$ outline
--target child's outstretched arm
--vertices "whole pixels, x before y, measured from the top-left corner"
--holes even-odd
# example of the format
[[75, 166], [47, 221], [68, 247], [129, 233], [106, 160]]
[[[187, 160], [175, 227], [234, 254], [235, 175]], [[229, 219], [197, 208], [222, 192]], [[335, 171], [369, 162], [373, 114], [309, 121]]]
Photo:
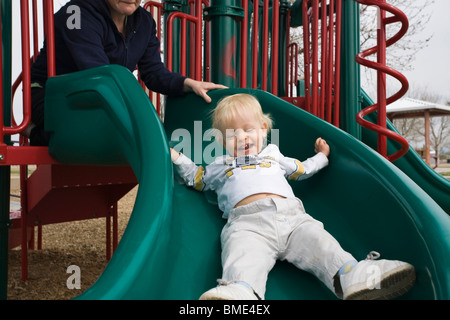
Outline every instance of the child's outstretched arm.
[[327, 156], [328, 157], [330, 153], [330, 148], [326, 141], [324, 139], [320, 138], [318, 138], [315, 143], [315, 152], [317, 153], [321, 152]]
[[171, 155], [171, 159], [173, 163], [174, 162], [179, 158], [180, 154], [181, 153], [177, 152], [172, 148], [170, 148]]
[[175, 170], [179, 176], [183, 179], [186, 184], [187, 185], [199, 191], [202, 191], [206, 189], [204, 178], [205, 171], [202, 166], [198, 166], [190, 159], [184, 155], [175, 151], [174, 149], [170, 148], [171, 155], [171, 159], [174, 165]]
[[280, 160], [280, 164], [284, 169], [286, 173], [285, 176], [290, 180], [301, 180], [306, 179], [310, 177], [328, 165], [328, 157], [330, 153], [330, 148], [326, 141], [322, 138], [318, 138], [315, 142], [315, 149], [316, 155], [303, 161], [299, 161], [298, 159], [287, 157], [281, 155]]

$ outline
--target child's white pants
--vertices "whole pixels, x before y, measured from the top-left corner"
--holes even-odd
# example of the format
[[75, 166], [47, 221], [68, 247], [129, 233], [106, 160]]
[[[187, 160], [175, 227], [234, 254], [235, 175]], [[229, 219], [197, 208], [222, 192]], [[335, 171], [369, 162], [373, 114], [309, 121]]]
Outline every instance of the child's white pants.
[[337, 240], [324, 230], [322, 223], [314, 219], [305, 212], [302, 202], [296, 198], [283, 199], [279, 198], [267, 198], [233, 209], [229, 214], [228, 221], [221, 233], [223, 274], [222, 279], [226, 282], [243, 281], [250, 285], [260, 297], [264, 298], [267, 276], [277, 260], [286, 260], [303, 270], [313, 273], [334, 292], [333, 278], [341, 267], [349, 261], [355, 260], [352, 255], [343, 250]]

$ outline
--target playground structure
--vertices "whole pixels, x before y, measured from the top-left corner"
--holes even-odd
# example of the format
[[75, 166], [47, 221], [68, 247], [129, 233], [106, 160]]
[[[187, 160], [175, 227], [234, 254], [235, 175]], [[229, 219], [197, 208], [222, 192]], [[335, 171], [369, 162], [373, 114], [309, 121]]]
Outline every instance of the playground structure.
[[[282, 132], [281, 147], [288, 153], [301, 158], [308, 153], [307, 143], [318, 135], [325, 135], [335, 154], [327, 173], [310, 182], [294, 187], [312, 213], [331, 225], [332, 233], [355, 252], [363, 255], [369, 245], [378, 245], [387, 256], [413, 262], [418, 272], [419, 284], [405, 297], [413, 299], [448, 299], [450, 295], [448, 276], [450, 184], [423, 163], [386, 119], [385, 106], [407, 92], [407, 80], [385, 64], [385, 49], [406, 33], [407, 17], [384, 1], [316, 0], [290, 2], [281, 0], [248, 1], [228, 0], [146, 2], [145, 6], [164, 27], [164, 53], [168, 68], [196, 79], [225, 84], [234, 89], [210, 93], [214, 103], [224, 94], [244, 91], [257, 95], [265, 109], [270, 111]], [[27, 275], [26, 257], [30, 233], [38, 225], [106, 216], [108, 236], [113, 219], [113, 248], [117, 246], [115, 222], [117, 201], [139, 182], [139, 193], [127, 230], [105, 271], [94, 286], [79, 298], [90, 299], [166, 299], [194, 299], [211, 286], [220, 274], [219, 248], [217, 243], [221, 225], [220, 214], [204, 197], [174, 182], [168, 149], [173, 130], [184, 127], [193, 134], [193, 121], [202, 120], [204, 131], [210, 126], [206, 116], [209, 107], [195, 96], [165, 100], [150, 91], [146, 95], [132, 74], [119, 66], [108, 66], [49, 79], [46, 96], [46, 126], [54, 133], [49, 147], [30, 147], [22, 136], [18, 146], [12, 145], [9, 137], [24, 130], [29, 124], [31, 111], [30, 98], [29, 1], [21, 0], [23, 73], [16, 83], [11, 84], [11, 24], [11, 1], [2, 0], [2, 100], [0, 176], [2, 203], [0, 218], [0, 261], [7, 261], [8, 233], [20, 232], [23, 260], [23, 280]], [[274, 269], [268, 284], [268, 298], [333, 298], [311, 277], [283, 265]], [[381, 23], [377, 47], [360, 53], [358, 41], [358, 2], [379, 6]], [[10, 165], [21, 165], [21, 218], [10, 222], [9, 201]], [[379, 70], [378, 101], [375, 105], [363, 92], [359, 83], [358, 62]], [[23, 122], [17, 125], [11, 115], [12, 92], [23, 82]], [[43, 0], [45, 32], [51, 49], [53, 0]], [[402, 89], [392, 97], [386, 97], [385, 73], [401, 79]], [[316, 185], [325, 189], [327, 203], [334, 203], [335, 216], [330, 216], [330, 205], [306, 191]], [[303, 43], [289, 43], [289, 30], [292, 26], [304, 29]], [[390, 39], [385, 39], [385, 26], [395, 22], [402, 23], [399, 33]], [[297, 80], [298, 48], [304, 49], [304, 80]], [[2, 263], [0, 287], [5, 298], [7, 263]], [[347, 226], [360, 240], [359, 245], [344, 237]], [[49, 75], [55, 75], [54, 53], [49, 55]], [[37, 170], [28, 178], [26, 166], [37, 163]], [[366, 62], [365, 57], [377, 53], [378, 63]], [[291, 281], [309, 289], [302, 293], [292, 285]], [[367, 228], [383, 230], [384, 240], [374, 231], [368, 232]], [[85, 135], [73, 135], [81, 123]], [[301, 135], [302, 139], [293, 146], [293, 137]], [[199, 251], [212, 253], [198, 258]], [[89, 107], [74, 113], [80, 105]], [[185, 288], [176, 290], [182, 280]], [[386, 10], [394, 15], [386, 18]]]

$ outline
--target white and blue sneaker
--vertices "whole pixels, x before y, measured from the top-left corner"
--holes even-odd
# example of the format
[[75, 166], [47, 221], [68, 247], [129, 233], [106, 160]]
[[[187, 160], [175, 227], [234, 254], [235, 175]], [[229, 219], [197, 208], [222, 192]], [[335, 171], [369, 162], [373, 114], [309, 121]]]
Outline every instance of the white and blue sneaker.
[[258, 300], [258, 298], [252, 289], [248, 285], [244, 285], [240, 282], [234, 282], [227, 284], [222, 284], [216, 287], [209, 290], [200, 296], [199, 300]]
[[375, 252], [371, 252], [365, 260], [358, 262], [356, 266], [352, 268], [349, 272], [345, 273], [340, 276], [340, 282], [342, 289], [344, 300], [377, 300], [392, 299], [402, 295], [409, 291], [413, 286], [416, 279], [414, 266], [404, 262], [395, 260], [374, 260], [381, 256]]

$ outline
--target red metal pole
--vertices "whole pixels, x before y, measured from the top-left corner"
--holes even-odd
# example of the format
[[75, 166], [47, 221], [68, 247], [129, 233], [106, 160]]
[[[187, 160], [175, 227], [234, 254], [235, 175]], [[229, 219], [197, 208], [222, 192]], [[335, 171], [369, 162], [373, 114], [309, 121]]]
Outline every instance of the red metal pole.
[[28, 276], [28, 240], [27, 236], [28, 224], [27, 218], [28, 212], [28, 201], [27, 203], [28, 195], [27, 181], [28, 175], [28, 165], [20, 165], [20, 171], [21, 203], [21, 277], [22, 281], [26, 281]]
[[286, 56], [285, 58], [287, 62], [286, 66], [285, 87], [285, 93], [287, 97], [291, 97], [291, 84], [290, 79], [292, 79], [291, 68], [292, 70], [292, 51], [293, 49], [290, 43], [290, 36], [289, 38], [290, 32], [290, 15], [288, 12], [286, 20], [286, 43], [287, 45]]
[[334, 0], [330, 0], [329, 9], [329, 23], [328, 30], [329, 34], [328, 53], [327, 81], [326, 94], [326, 100], [325, 113], [327, 122], [332, 123], [332, 99], [333, 77], [333, 67], [334, 63], [333, 59], [334, 57], [333, 53], [334, 47]]
[[279, 45], [279, 0], [273, 0], [272, 3], [272, 49], [271, 56], [272, 64], [271, 87], [272, 95], [273, 93], [276, 97], [278, 93], [278, 59], [279, 51], [278, 53]]
[[305, 107], [306, 111], [311, 112], [312, 111], [311, 106], [311, 100], [310, 79], [311, 77], [310, 72], [311, 68], [310, 53], [310, 35], [308, 7], [308, 1], [303, 1], [302, 16], [303, 14], [303, 32], [304, 54], [304, 74], [305, 96]]
[[195, 80], [201, 81], [202, 79], [202, 44], [202, 18], [203, 14], [202, 5], [202, 0], [197, 0], [196, 3], [196, 19], [193, 21], [195, 26], [196, 34], [196, 59], [195, 66], [196, 70], [195, 75]]
[[205, 55], [204, 62], [205, 76], [204, 74], [205, 81], [211, 81], [210, 72], [210, 44], [210, 38], [211, 40], [210, 34], [210, 30], [209, 21], [205, 21], [205, 34], [204, 39]]
[[[157, 26], [156, 30], [158, 39], [161, 40], [161, 24], [162, 12], [163, 4], [158, 2], [151, 1], [144, 3], [144, 8], [149, 11], [153, 14], [156, 9], [156, 17], [155, 21]], [[156, 100], [155, 105], [156, 111], [161, 118], [161, 94], [155, 92], [156, 96]], [[149, 97], [151, 100], [154, 92], [150, 90], [149, 91]], [[141, 80], [140, 82], [144, 89], [145, 88], [145, 84], [143, 84]], [[161, 53], [161, 48], [160, 51]]]
[[48, 73], [48, 77], [52, 77], [56, 75], [55, 58], [55, 45], [54, 22], [54, 15], [53, 0], [45, 0], [44, 4], [45, 4], [44, 18], [46, 22], [46, 28], [45, 32], [47, 41], [47, 59]]
[[248, 1], [242, 1], [242, 6], [244, 10], [244, 17], [241, 24], [241, 39], [240, 48], [241, 52], [240, 71], [240, 88], [247, 88], [247, 54], [245, 54], [248, 50]]
[[319, 95], [320, 95], [318, 112], [318, 116], [323, 119], [324, 117], [325, 100], [326, 94], [325, 95], [327, 84], [327, 61], [326, 57], [327, 51], [327, 11], [326, 0], [321, 0], [321, 9], [320, 7], [321, 13], [321, 59], [320, 82], [320, 90]]
[[[186, 51], [187, 38], [186, 19], [183, 17], [181, 17], [181, 52], [183, 53], [187, 52]], [[182, 56], [180, 59], [180, 73], [185, 76], [187, 76], [186, 73], [186, 56], [185, 53], [183, 58]]]
[[319, 7], [319, 0], [313, 0], [313, 4], [312, 11], [313, 9], [312, 20], [312, 69], [312, 114], [318, 115], [319, 92], [318, 69], [318, 29]]
[[[20, 132], [28, 126], [31, 120], [31, 73], [30, 69], [31, 63], [30, 58], [30, 54], [29, 9], [27, 0], [21, 0], [21, 30], [22, 58], [22, 76], [23, 98], [23, 120], [20, 126], [10, 130], [11, 134]], [[22, 208], [21, 219], [21, 234], [22, 232], [21, 246], [22, 281], [26, 281], [28, 276], [28, 247], [27, 228], [28, 230], [27, 213], [28, 213], [26, 199], [28, 199], [27, 194], [26, 180], [28, 175], [27, 170], [27, 166], [20, 166], [21, 180], [21, 204]]]
[[39, 46], [38, 27], [38, 15], [37, 0], [33, 0], [32, 4], [33, 12], [33, 50], [34, 54], [33, 57], [33, 61], [34, 61], [39, 53]]
[[[204, 67], [204, 73], [203, 77], [205, 81], [211, 81], [210, 74], [210, 32], [209, 21], [204, 21], [205, 26], [205, 30], [203, 39], [204, 49], [204, 56], [205, 54], [203, 61], [204, 64], [203, 69]], [[209, 5], [209, 1], [207, 0], [203, 0], [202, 2], [204, 6], [208, 7]], [[200, 22], [200, 26], [202, 25], [202, 21], [203, 19], [201, 17]]]
[[112, 207], [110, 206], [106, 215], [105, 220], [106, 224], [105, 228], [106, 234], [106, 260], [108, 261], [110, 260], [112, 255], [111, 252], [111, 221], [112, 211]]
[[23, 118], [22, 123], [18, 126], [14, 128], [4, 128], [4, 134], [15, 134], [20, 132], [24, 130], [29, 124], [31, 120], [31, 91], [30, 58], [30, 43], [29, 20], [29, 9], [27, 0], [21, 0], [21, 26], [22, 40], [21, 38], [22, 49], [23, 89]]
[[115, 202], [112, 207], [113, 229], [113, 248], [112, 252], [114, 253], [117, 248], [118, 244], [118, 204], [119, 203]]
[[166, 51], [167, 60], [166, 64], [168, 69], [171, 71], [173, 71], [173, 42], [173, 28], [170, 22], [174, 20], [170, 18], [172, 17], [170, 16], [169, 15], [167, 26], [167, 30], [166, 34], [167, 40], [167, 53]]
[[[378, 102], [377, 119], [378, 123], [381, 127], [386, 128], [386, 74], [378, 69], [377, 74], [377, 92]], [[386, 12], [378, 7], [378, 12], [377, 41], [378, 45], [377, 54], [377, 62], [382, 65], [386, 65], [386, 27], [384, 23], [384, 19], [386, 18]], [[387, 138], [383, 133], [378, 133], [378, 152], [385, 157], [387, 156]], [[381, 3], [385, 3], [385, 0], [380, 0]]]
[[264, 0], [263, 15], [263, 32], [262, 57], [262, 89], [263, 91], [267, 91], [267, 77], [268, 69], [267, 71], [268, 65], [268, 33], [269, 11], [269, 0]]
[[[401, 157], [406, 154], [409, 148], [408, 142], [400, 135], [386, 128], [385, 107], [405, 94], [408, 89], [408, 81], [403, 75], [389, 67], [385, 63], [386, 57], [384, 52], [386, 48], [397, 41], [407, 32], [408, 26], [408, 20], [405, 14], [393, 6], [383, 1], [367, 0], [356, 0], [366, 5], [373, 5], [378, 7], [381, 11], [378, 16], [379, 18], [379, 29], [377, 37], [378, 45], [359, 53], [356, 57], [356, 61], [360, 64], [377, 70], [378, 74], [378, 103], [362, 110], [357, 114], [356, 119], [357, 123], [364, 127], [377, 132], [379, 137], [378, 146], [379, 152], [385, 156], [388, 160], [393, 161]], [[402, 87], [397, 93], [386, 99], [386, 90], [385, 73], [401, 81]], [[394, 140], [401, 145], [401, 149], [391, 155], [386, 156], [386, 136]], [[385, 26], [390, 23], [401, 22], [402, 25], [399, 31], [392, 37], [386, 40]], [[363, 118], [374, 111], [378, 111], [378, 118], [377, 124], [371, 123]], [[375, 53], [378, 55], [376, 63], [364, 58]], [[386, 18], [385, 11], [389, 11], [394, 17]], [[384, 113], [384, 119], [382, 118]]]
[[255, 89], [257, 88], [258, 79], [258, 39], [259, 31], [258, 33], [259, 25], [259, 1], [254, 1], [253, 4], [253, 32], [252, 55], [252, 88]]
[[333, 124], [339, 128], [340, 99], [340, 79], [341, 57], [341, 34], [342, 12], [342, 0], [337, 0], [336, 5], [336, 37], [335, 60], [335, 70], [334, 93], [334, 115]]
[[[193, 38], [195, 42], [195, 39], [196, 35], [195, 28], [196, 27], [192, 28], [193, 27], [189, 28], [189, 37], [190, 41], [189, 48], [189, 53], [190, 51], [189, 57], [190, 61], [189, 62], [189, 69], [190, 73], [189, 77], [193, 78], [194, 80], [195, 76], [195, 60], [196, 62], [195, 56], [196, 54], [195, 49], [195, 45], [192, 45], [192, 40]], [[194, 16], [196, 14], [195, 7], [195, 2], [194, 0], [190, 0], [191, 1], [188, 1], [189, 5], [190, 15]]]

